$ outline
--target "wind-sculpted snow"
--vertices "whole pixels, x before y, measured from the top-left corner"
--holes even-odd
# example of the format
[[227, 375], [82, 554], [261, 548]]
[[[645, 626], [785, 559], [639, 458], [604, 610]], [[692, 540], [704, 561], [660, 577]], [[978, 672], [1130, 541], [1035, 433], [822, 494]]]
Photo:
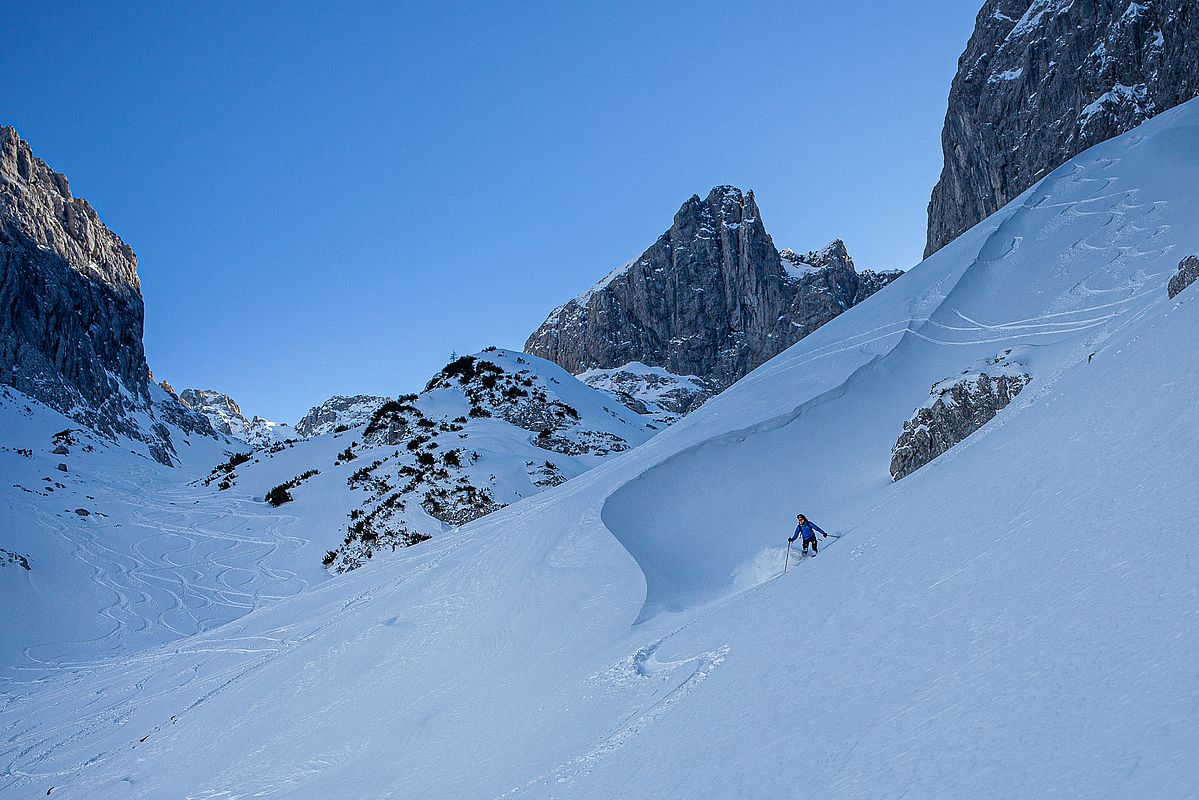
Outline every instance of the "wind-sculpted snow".
[[[1008, 347], [1025, 346], [1030, 363], [1052, 373], [1087, 356], [1088, 343], [1121, 317], [1133, 318], [1158, 301], [1171, 228], [1163, 223], [1163, 202], [1143, 197], [1144, 191], [1131, 185], [1121, 190], [1117, 159], [1096, 153], [1069, 163], [973, 232], [946, 257], [934, 256], [903, 279], [907, 291], [879, 295], [845, 321], [835, 320], [739, 384], [744, 394], [780, 363], [792, 369], [827, 358], [836, 380], [805, 385], [776, 417], [682, 450], [615, 492], [604, 509], [604, 520], [644, 568], [649, 585], [644, 614], [682, 610], [730, 590], [737, 566], [786, 536], [791, 524], [780, 506], [835, 528], [861, 511], [862, 498], [877, 495], [891, 478], [888, 469], [896, 430], [927, 397], [927, 387]], [[854, 349], [861, 327], [882, 334], [870, 349]], [[721, 531], [719, 536], [697, 537], [695, 531]], [[762, 453], [769, 453], [771, 469], [763, 469]], [[852, 398], [852, 413], [847, 417], [847, 397]]]
[[[1189, 290], [1168, 301], [1164, 289], [1181, 255], [1197, 250], [1192, 221], [1199, 210], [1199, 105], [1188, 103], [1080, 156], [881, 292], [845, 313], [655, 437], [584, 474], [440, 537], [181, 641], [27, 680], [7, 679], [0, 708], [0, 792], [6, 796], [192, 798], [271, 797], [605, 798], [610, 797], [1187, 797], [1199, 794], [1198, 666], [1199, 544], [1193, 533], [1199, 453], [1188, 434], [1199, 367], [1192, 355], [1199, 306]], [[936, 381], [1014, 347], [1036, 379], [980, 430], [904, 480], [892, 483], [888, 470], [895, 433]], [[760, 565], [781, 552], [799, 510], [841, 539], [781, 577]], [[3, 590], [40, 572], [31, 554], [32, 571], [0, 569]]]

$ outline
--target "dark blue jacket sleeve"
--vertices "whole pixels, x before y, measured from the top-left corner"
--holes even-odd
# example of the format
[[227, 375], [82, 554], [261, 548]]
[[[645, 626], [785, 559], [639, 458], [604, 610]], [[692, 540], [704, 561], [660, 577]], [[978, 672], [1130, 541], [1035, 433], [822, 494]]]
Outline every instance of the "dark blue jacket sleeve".
[[812, 528], [819, 533], [827, 535], [826, 532], [813, 522], [812, 523], [809, 519], [809, 523]]
[[789, 541], [792, 542], [796, 540], [801, 534], [801, 526], [797, 525], [795, 531], [791, 537], [789, 537]]

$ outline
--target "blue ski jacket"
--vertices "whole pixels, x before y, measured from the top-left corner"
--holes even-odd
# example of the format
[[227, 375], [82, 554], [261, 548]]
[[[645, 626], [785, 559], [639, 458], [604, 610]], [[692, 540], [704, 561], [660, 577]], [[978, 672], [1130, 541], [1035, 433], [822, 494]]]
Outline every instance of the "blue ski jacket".
[[821, 528], [809, 520], [803, 524], [797, 525], [794, 534], [788, 540], [793, 542], [802, 535], [803, 540], [810, 540], [815, 538], [817, 532], [824, 534], [826, 533]]

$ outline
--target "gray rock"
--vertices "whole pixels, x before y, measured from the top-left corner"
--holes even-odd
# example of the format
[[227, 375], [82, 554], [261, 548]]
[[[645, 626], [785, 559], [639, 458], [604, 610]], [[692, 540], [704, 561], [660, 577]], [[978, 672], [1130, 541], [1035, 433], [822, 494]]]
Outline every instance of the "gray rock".
[[4, 382], [64, 413], [80, 402], [96, 410], [95, 426], [112, 428], [125, 409], [120, 406], [120, 389], [125, 388], [142, 407], [149, 407], [148, 370], [142, 346], [143, 309], [134, 251], [107, 229], [86, 200], [72, 197], [67, 179], [35, 157], [13, 128], [0, 128], [0, 375]]
[[0, 568], [9, 564], [13, 564], [18, 566], [27, 571], [31, 570], [27, 557], [17, 553], [1, 548], [0, 549]]
[[945, 166], [930, 199], [926, 257], [1023, 192], [1042, 177], [1085, 149], [1129, 130], [1146, 119], [1199, 95], [1199, 5], [1193, 0], [1019, 0], [985, 0], [953, 81], [942, 136]]
[[1179, 264], [1177, 273], [1171, 278], [1168, 284], [1168, 296], [1171, 300], [1182, 291], [1199, 279], [1199, 258], [1193, 255], [1185, 257]]
[[388, 398], [366, 395], [335, 396], [312, 408], [306, 414], [295, 426], [296, 433], [303, 439], [335, 432], [339, 428], [351, 428], [368, 423], [374, 413], [386, 402]]
[[1030, 381], [1031, 377], [1000, 357], [985, 371], [968, 371], [961, 376], [943, 381], [933, 386], [930, 401], [916, 411], [903, 425], [903, 430], [893, 449], [890, 470], [893, 480], [899, 480], [930, 462], [979, 429], [1005, 407]]
[[60, 444], [51, 451], [53, 455], [69, 455], [70, 451], [65, 445]]
[[63, 472], [68, 472], [68, 468], [66, 464], [61, 462], [57, 465], [56, 469]]
[[[0, 381], [110, 438], [122, 435], [145, 442], [155, 458], [170, 465], [174, 450], [169, 430], [144, 429], [134, 416], [145, 414], [154, 419], [160, 414], [150, 389], [149, 374], [142, 343], [143, 307], [136, 258], [131, 248], [103, 224], [87, 201], [72, 196], [67, 179], [36, 157], [12, 127], [0, 127]], [[214, 436], [202, 421], [181, 414], [186, 430]]]
[[181, 404], [207, 419], [215, 430], [226, 436], [242, 441], [254, 447], [263, 447], [288, 438], [292, 430], [290, 426], [255, 416], [247, 420], [236, 402], [228, 395], [213, 389], [199, 389], [187, 388], [178, 393], [178, 399]]
[[579, 374], [579, 379], [596, 389], [609, 393], [624, 405], [639, 414], [651, 418], [656, 425], [665, 427], [696, 408], [721, 391], [723, 387], [715, 380], [693, 376], [678, 376], [659, 368], [649, 368], [639, 364], [628, 364], [618, 368], [603, 370], [589, 370]]
[[231, 420], [236, 420], [244, 427], [248, 422], [242, 413], [238, 404], [228, 395], [212, 389], [199, 389], [187, 388], [176, 394], [183, 404], [207, 417], [215, 430], [227, 436], [234, 436]]
[[80, 517], [85, 517], [90, 516], [90, 512], [84, 508], [78, 508], [73, 511]]
[[634, 362], [664, 368], [672, 373], [713, 379], [722, 389], [894, 279], [899, 273], [858, 273], [840, 240], [822, 250], [802, 256], [787, 251], [781, 256], [764, 226], [752, 192], [745, 194], [733, 186], [714, 187], [706, 199], [694, 196], [681, 206], [669, 230], [638, 258], [609, 274], [593, 288], [554, 310], [526, 342], [525, 351], [552, 360], [576, 374], [592, 369], [614, 369]]

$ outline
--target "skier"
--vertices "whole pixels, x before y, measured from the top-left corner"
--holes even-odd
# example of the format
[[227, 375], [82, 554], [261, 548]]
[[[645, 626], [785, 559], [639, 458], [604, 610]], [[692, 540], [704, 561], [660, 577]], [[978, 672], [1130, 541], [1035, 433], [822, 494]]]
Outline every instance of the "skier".
[[788, 539], [789, 543], [793, 543], [798, 538], [802, 537], [802, 553], [806, 555], [810, 543], [813, 556], [817, 554], [817, 542], [816, 533], [818, 532], [827, 538], [828, 534], [818, 526], [807, 519], [802, 513], [797, 516], [797, 525], [794, 534]]

